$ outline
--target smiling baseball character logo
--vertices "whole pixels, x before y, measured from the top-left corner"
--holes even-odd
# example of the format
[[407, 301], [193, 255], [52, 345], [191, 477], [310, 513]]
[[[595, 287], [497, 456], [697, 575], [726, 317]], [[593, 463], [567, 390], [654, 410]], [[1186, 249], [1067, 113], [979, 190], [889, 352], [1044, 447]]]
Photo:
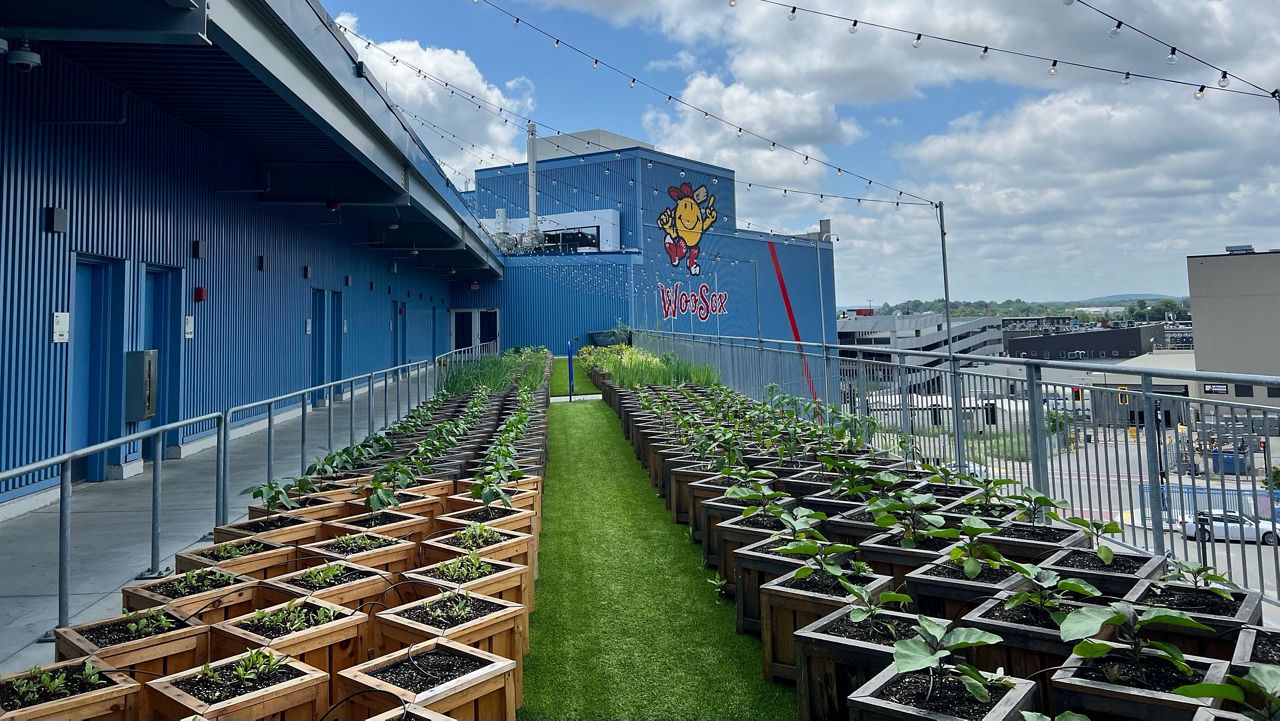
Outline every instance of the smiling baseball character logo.
[[700, 251], [699, 244], [703, 235], [714, 223], [719, 216], [714, 206], [715, 196], [709, 194], [705, 185], [700, 185], [696, 190], [687, 182], [677, 187], [669, 187], [668, 193], [676, 205], [664, 209], [658, 219], [658, 224], [666, 233], [664, 244], [673, 267], [678, 267], [682, 258], [687, 257], [687, 265], [690, 275], [700, 275], [700, 266], [697, 261]]

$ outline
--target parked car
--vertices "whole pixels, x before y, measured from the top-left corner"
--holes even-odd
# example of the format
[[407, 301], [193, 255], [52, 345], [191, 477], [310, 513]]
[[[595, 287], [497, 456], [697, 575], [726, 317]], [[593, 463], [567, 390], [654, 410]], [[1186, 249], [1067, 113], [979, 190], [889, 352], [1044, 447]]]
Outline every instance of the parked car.
[[1257, 542], [1273, 546], [1280, 544], [1280, 526], [1275, 521], [1251, 516], [1239, 512], [1219, 509], [1198, 512], [1197, 518], [1186, 518], [1183, 525], [1184, 537], [1191, 540], [1218, 541], [1216, 540]]

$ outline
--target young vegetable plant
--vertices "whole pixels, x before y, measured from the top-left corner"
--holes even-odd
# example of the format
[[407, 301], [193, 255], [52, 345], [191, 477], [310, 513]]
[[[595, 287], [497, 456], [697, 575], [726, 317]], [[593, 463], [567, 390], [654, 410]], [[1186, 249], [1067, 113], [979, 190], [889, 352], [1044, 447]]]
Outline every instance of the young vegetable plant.
[[898, 605], [900, 611], [910, 606], [914, 601], [908, 594], [896, 592], [881, 592], [877, 600], [864, 586], [854, 586], [849, 592], [859, 602], [851, 608], [847, 617], [850, 622], [857, 624], [867, 624], [889, 638], [897, 640], [898, 630], [894, 624], [883, 621], [878, 617], [890, 610], [889, 605]]
[[[1184, 676], [1192, 677], [1193, 671], [1175, 644], [1147, 639], [1143, 633], [1151, 626], [1158, 625], [1212, 631], [1210, 627], [1196, 621], [1184, 612], [1171, 609], [1152, 607], [1139, 614], [1130, 604], [1119, 602], [1106, 607], [1087, 606], [1072, 612], [1061, 623], [1060, 636], [1063, 641], [1077, 641], [1072, 653], [1083, 658], [1095, 660], [1110, 682], [1149, 689], [1148, 672], [1154, 660], [1166, 662]], [[1107, 626], [1115, 627], [1119, 648], [1103, 642], [1090, 639]]]
[[984, 565], [993, 569], [1001, 567], [1004, 562], [1003, 556], [992, 546], [979, 540], [984, 535], [993, 533], [997, 530], [975, 516], [969, 516], [962, 519], [959, 533], [966, 539], [953, 546], [949, 553], [950, 560], [961, 567], [966, 578], [973, 579], [980, 575]]
[[360, 487], [365, 493], [364, 503], [369, 513], [376, 513], [399, 506], [399, 502], [395, 495], [394, 486], [387, 485], [376, 476]]
[[999, 507], [1009, 506], [1008, 497], [1000, 493], [1000, 489], [1017, 484], [1017, 480], [1006, 478], [969, 477], [968, 482], [979, 490], [976, 495], [965, 500], [965, 504], [974, 506]]
[[801, 580], [818, 573], [835, 581], [849, 594], [853, 594], [858, 585], [850, 581], [850, 577], [870, 577], [873, 572], [869, 564], [859, 561], [848, 562], [848, 557], [857, 549], [851, 545], [825, 542], [814, 539], [795, 540], [777, 549], [778, 553], [785, 553], [805, 557], [805, 562], [795, 573], [795, 579]]
[[956, 663], [952, 669], [944, 668], [943, 662], [955, 652], [964, 649], [1001, 643], [1003, 639], [998, 635], [977, 629], [961, 627], [948, 628], [923, 615], [917, 617], [918, 625], [912, 628], [917, 637], [897, 641], [894, 645], [894, 663], [898, 672], [905, 673], [927, 670], [931, 679], [930, 689], [936, 688], [936, 682], [946, 675], [955, 673], [970, 696], [982, 703], [988, 703], [990, 699], [989, 687], [1004, 683], [1001, 679], [989, 680], [976, 668], [966, 663]]
[[954, 539], [960, 536], [960, 529], [944, 528], [945, 518], [933, 512], [940, 507], [932, 494], [918, 494], [907, 491], [895, 496], [879, 500], [868, 505], [868, 509], [874, 516], [876, 525], [885, 528], [898, 527], [903, 533], [899, 544], [904, 548], [916, 548], [921, 541], [928, 539]]
[[1173, 689], [1174, 693], [1188, 697], [1218, 699], [1233, 703], [1242, 715], [1254, 721], [1280, 721], [1280, 666], [1259, 664], [1251, 667], [1243, 677], [1234, 675], [1227, 676], [1224, 683], [1204, 683], [1187, 685]]
[[1071, 517], [1063, 518], [1058, 514], [1050, 512], [1049, 517], [1063, 522], [1079, 529], [1086, 534], [1098, 558], [1106, 565], [1111, 565], [1114, 559], [1114, 550], [1102, 544], [1102, 536], [1119, 534], [1123, 532], [1121, 524], [1115, 520], [1107, 521], [1092, 520], [1079, 517]]
[[1029, 582], [1027, 586], [1010, 596], [1004, 603], [1004, 609], [1010, 610], [1026, 605], [1037, 608], [1053, 620], [1054, 624], [1061, 624], [1068, 614], [1063, 603], [1070, 600], [1072, 595], [1084, 598], [1092, 598], [1101, 595], [1099, 590], [1083, 580], [1071, 578], [1062, 578], [1058, 572], [1040, 568], [1034, 565], [1010, 561], [1006, 561], [1007, 565]]
[[1230, 589], [1239, 588], [1236, 584], [1218, 572], [1214, 567], [1172, 558], [1167, 561], [1173, 566], [1173, 571], [1161, 577], [1160, 581], [1178, 581], [1186, 583], [1197, 589], [1209, 591], [1229, 601], [1233, 598]]
[[293, 509], [299, 506], [289, 494], [289, 487], [282, 485], [273, 479], [262, 484], [241, 490], [241, 495], [249, 495], [261, 502], [268, 514], [274, 513], [279, 508]]
[[125, 627], [134, 638], [142, 638], [157, 635], [175, 629], [175, 624], [161, 608], [155, 608], [144, 611], [140, 611], [127, 614], [128, 622]]
[[1023, 520], [1036, 525], [1046, 524], [1051, 517], [1055, 519], [1057, 510], [1069, 508], [1069, 502], [1065, 500], [1055, 499], [1034, 489], [1027, 487], [1023, 493], [1004, 497], [1004, 502], [1017, 508], [1020, 512], [1017, 520]]

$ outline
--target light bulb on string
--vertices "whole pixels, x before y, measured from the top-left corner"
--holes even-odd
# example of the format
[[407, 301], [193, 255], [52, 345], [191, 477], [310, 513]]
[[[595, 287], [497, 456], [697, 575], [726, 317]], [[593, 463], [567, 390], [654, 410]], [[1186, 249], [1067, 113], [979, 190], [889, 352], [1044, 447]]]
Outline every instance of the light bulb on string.
[[1227, 71], [1222, 71], [1221, 76], [1217, 83], [1220, 88], [1226, 88], [1229, 86], [1230, 82]]
[[979, 58], [982, 60], [987, 60], [989, 57], [989, 46], [984, 46], [980, 54]]
[[776, 150], [776, 142], [771, 142], [769, 150], [772, 151]]
[[742, 138], [743, 130], [740, 126], [736, 132], [736, 136], [740, 138], [741, 136]]
[[593, 69], [594, 69], [598, 68], [599, 64], [599, 60], [597, 59], [593, 59], [592, 65]]
[[1199, 100], [1203, 99], [1206, 89], [1206, 85], [1201, 85], [1196, 91], [1194, 95], [1195, 99]]
[[788, 15], [788, 21], [795, 21], [796, 17], [797, 8], [793, 5]]
[[632, 77], [630, 80], [629, 87], [633, 89], [636, 85], [636, 78]]
[[853, 20], [848, 29], [849, 34], [856, 34], [858, 31], [858, 20]]
[[646, 164], [646, 168], [648, 169], [652, 169], [653, 165], [652, 161], [648, 161]]
[[1116, 25], [1109, 31], [1108, 36], [1114, 39], [1118, 37], [1122, 28], [1124, 24], [1123, 21], [1117, 21]]
[[729, 0], [728, 3], [730, 7], [736, 7], [737, 3], [737, 0]]
[[686, 174], [686, 172], [684, 169], [680, 169], [678, 175], [679, 173], [679, 177], [684, 178]]
[[1171, 47], [1170, 52], [1166, 59], [1166, 63], [1170, 65], [1176, 64], [1177, 60], [1177, 47]]
[[1123, 76], [1121, 80], [1122, 84], [1126, 85], [1130, 85], [1132, 82], [1132, 76], [1130, 72], [1126, 71]]
[[1058, 60], [1053, 60], [1048, 70], [1048, 74], [1051, 76], [1056, 76], [1058, 73]]
[[922, 38], [922, 33], [918, 33], [912, 43], [914, 48], [920, 48], [922, 44], [923, 36]]

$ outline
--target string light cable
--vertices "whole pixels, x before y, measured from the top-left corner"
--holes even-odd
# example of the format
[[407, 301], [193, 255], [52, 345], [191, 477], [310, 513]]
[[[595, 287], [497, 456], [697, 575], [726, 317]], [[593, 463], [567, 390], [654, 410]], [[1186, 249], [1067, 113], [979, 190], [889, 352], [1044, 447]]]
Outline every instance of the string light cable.
[[[1258, 89], [1258, 91], [1235, 89], [1219, 84], [1211, 86], [1202, 83], [1118, 69], [1080, 61], [1074, 61], [949, 37], [880, 23], [796, 5], [778, 0], [758, 0], [765, 4], [816, 16], [848, 23], [851, 33], [856, 33], [856, 29], [868, 27], [913, 37], [913, 46], [919, 48], [925, 39], [978, 50], [982, 59], [998, 54], [1049, 63], [1049, 75], [1056, 75], [1059, 67], [1069, 67], [1094, 71], [1120, 77], [1126, 85], [1135, 78], [1195, 88], [1197, 100], [1208, 90], [1267, 99], [1280, 100], [1280, 89], [1268, 91], [1243, 80], [1247, 84]], [[1189, 57], [1220, 72], [1225, 72], [1213, 65], [1181, 51], [1175, 46], [1165, 45], [1170, 51], [1169, 57], [1175, 59], [1180, 56]], [[1117, 37], [1119, 28], [1128, 26], [1118, 19], [1118, 24], [1111, 32], [1112, 37]], [[1084, 4], [1087, 0], [1072, 0]], [[481, 0], [487, 3], [491, 0]]]

